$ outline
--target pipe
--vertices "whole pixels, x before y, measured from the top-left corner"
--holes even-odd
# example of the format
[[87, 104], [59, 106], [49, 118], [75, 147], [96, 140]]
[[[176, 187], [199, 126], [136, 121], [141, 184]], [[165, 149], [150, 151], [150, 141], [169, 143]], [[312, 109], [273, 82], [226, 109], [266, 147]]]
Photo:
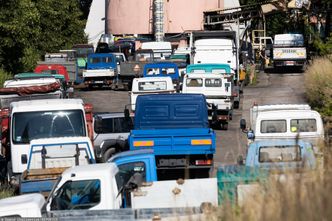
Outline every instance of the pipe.
[[158, 43], [159, 42], [164, 40], [164, 9], [163, 4], [164, 6], [164, 1], [162, 0], [154, 0], [154, 12], [153, 10], [154, 18], [154, 31], [155, 39]]

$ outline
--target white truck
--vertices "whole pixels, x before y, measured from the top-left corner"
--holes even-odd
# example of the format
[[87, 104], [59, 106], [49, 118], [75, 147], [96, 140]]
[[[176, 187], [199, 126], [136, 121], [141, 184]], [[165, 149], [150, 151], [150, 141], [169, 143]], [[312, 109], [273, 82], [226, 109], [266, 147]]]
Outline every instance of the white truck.
[[233, 109], [233, 99], [232, 94], [233, 86], [232, 75], [225, 75], [217, 73], [191, 73], [185, 75], [183, 79], [182, 93], [197, 93], [204, 94], [206, 98], [207, 102], [210, 106], [208, 110], [209, 116], [209, 120], [213, 126], [219, 126], [223, 129], [228, 130], [228, 122], [232, 119]]
[[171, 77], [146, 77], [142, 78], [134, 78], [132, 84], [132, 90], [129, 92], [130, 98], [131, 109], [134, 113], [136, 104], [136, 100], [139, 95], [148, 94], [170, 93], [174, 93], [177, 91], [174, 87], [173, 82]]
[[278, 105], [260, 105], [262, 106], [254, 105], [250, 110], [250, 118], [249, 125], [247, 125], [245, 120], [241, 118], [240, 126], [247, 134], [249, 140], [255, 140], [257, 141], [262, 140], [285, 139], [291, 140], [294, 139], [300, 139], [312, 143], [316, 149], [315, 152], [317, 152], [317, 148], [324, 138], [324, 129], [322, 119], [320, 115], [317, 111], [311, 110], [310, 106], [306, 104], [280, 104]]
[[7, 173], [9, 178], [16, 178], [26, 169], [29, 158], [30, 144], [31, 140], [43, 138], [68, 137], [73, 136], [84, 137], [88, 137], [92, 138], [93, 134], [92, 123], [92, 106], [88, 104], [84, 104], [81, 99], [44, 99], [42, 100], [36, 100], [12, 102], [9, 108], [1, 109], [1, 115], [2, 119], [1, 123], [2, 137], [2, 156], [4, 156], [8, 164]]
[[273, 47], [273, 53], [272, 57], [273, 63], [275, 68], [282, 67], [296, 67], [302, 69], [300, 70], [305, 70], [307, 58], [307, 53], [306, 48], [304, 45], [304, 39], [302, 34], [278, 34], [274, 36]]
[[[115, 163], [104, 163], [73, 167], [66, 170], [46, 201], [40, 194], [31, 194], [22, 196], [18, 196], [0, 200], [0, 217], [9, 216], [15, 216], [28, 217], [32, 215], [35, 217], [42, 217], [42, 207], [48, 212], [58, 211], [65, 214], [65, 210], [80, 210], [81, 215], [86, 210], [111, 210], [125, 208], [139, 209], [148, 208], [166, 208], [189, 207], [199, 207], [203, 203], [209, 203], [213, 206], [218, 206], [218, 195], [217, 178], [186, 180], [160, 181], [149, 183], [142, 183], [143, 177], [137, 173], [130, 177], [127, 176], [126, 171], [119, 170]], [[22, 209], [14, 211], [13, 207]], [[141, 167], [136, 168], [141, 170]]]

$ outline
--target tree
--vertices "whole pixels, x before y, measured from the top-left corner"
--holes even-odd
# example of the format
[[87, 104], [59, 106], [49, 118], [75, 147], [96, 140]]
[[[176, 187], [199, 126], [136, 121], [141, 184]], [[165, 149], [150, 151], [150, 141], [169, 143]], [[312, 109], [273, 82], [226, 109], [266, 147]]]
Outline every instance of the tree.
[[27, 71], [31, 71], [36, 64], [37, 60], [41, 59], [41, 56], [47, 52], [55, 52], [61, 49], [71, 48], [73, 44], [86, 42], [86, 37], [84, 34], [85, 21], [81, 19], [82, 15], [77, 1], [59, 0], [16, 0], [6, 1], [2, 0], [0, 6], [0, 37], [2, 41], [0, 45], [0, 67], [9, 72], [15, 73]]

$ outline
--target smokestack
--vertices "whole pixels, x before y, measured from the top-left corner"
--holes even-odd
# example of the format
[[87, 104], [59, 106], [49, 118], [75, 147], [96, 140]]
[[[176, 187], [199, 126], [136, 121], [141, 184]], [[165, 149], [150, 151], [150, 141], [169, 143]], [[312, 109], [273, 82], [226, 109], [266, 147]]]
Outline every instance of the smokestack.
[[163, 31], [164, 25], [164, 6], [163, 8], [164, 1], [162, 0], [154, 0], [154, 28], [155, 40], [158, 42], [163, 41], [164, 37], [164, 29]]

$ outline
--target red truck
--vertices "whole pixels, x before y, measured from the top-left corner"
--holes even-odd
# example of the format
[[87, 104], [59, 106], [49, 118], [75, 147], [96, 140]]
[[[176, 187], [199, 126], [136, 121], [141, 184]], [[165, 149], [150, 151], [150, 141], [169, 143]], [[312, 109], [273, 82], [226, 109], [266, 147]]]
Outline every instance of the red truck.
[[39, 64], [41, 65], [37, 65], [34, 71], [36, 73], [46, 73], [55, 74], [59, 74], [64, 76], [66, 81], [69, 82], [70, 79], [69, 76], [68, 72], [65, 66], [57, 64]]

